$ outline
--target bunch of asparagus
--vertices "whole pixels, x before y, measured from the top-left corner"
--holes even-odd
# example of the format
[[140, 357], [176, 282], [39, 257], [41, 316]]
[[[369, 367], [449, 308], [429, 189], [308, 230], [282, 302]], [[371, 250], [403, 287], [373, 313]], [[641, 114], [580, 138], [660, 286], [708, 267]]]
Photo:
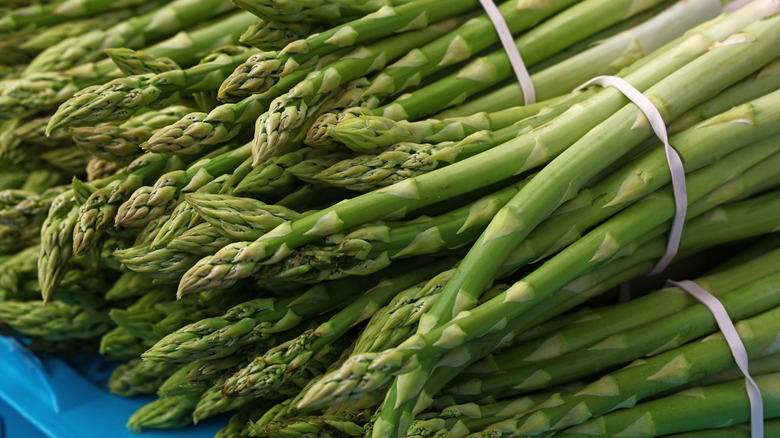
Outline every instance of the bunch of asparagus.
[[[709, 310], [677, 288], [663, 287], [664, 279], [693, 279], [721, 299], [744, 341], [763, 398], [766, 419], [780, 417], [778, 378], [780, 215], [780, 1], [765, 0], [729, 7], [717, 0], [598, 0], [502, 1], [498, 6], [531, 73], [538, 101], [527, 106], [493, 25], [476, 0], [232, 0], [241, 12], [223, 0], [55, 0], [44, 4], [11, 6], [0, 23], [0, 45], [11, 47], [0, 74], [0, 329], [32, 340], [31, 348], [63, 354], [90, 349], [118, 364], [107, 385], [119, 395], [158, 394], [127, 421], [130, 429], [183, 427], [221, 413], [234, 412], [217, 437], [366, 436], [712, 436], [749, 421], [749, 404], [730, 352]], [[664, 253], [675, 204], [666, 157], [642, 113], [615, 89], [571, 90], [596, 75], [619, 75], [649, 97], [660, 111], [685, 168], [688, 209], [680, 249], [666, 273], [645, 278]], [[630, 286], [635, 299], [617, 304], [618, 289]]]

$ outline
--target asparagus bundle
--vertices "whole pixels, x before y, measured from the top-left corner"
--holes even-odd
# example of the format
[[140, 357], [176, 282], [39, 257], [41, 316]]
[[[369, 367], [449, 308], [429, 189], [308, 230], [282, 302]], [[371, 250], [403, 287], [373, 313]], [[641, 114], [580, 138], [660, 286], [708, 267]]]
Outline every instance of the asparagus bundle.
[[[650, 271], [664, 251], [675, 202], [665, 157], [641, 113], [614, 89], [570, 90], [596, 74], [618, 74], [658, 105], [687, 175], [688, 215], [674, 273], [650, 279], [655, 290], [668, 276], [693, 278], [721, 299], [735, 320], [751, 359], [751, 372], [776, 378], [778, 240], [770, 235], [780, 227], [778, 19], [778, 0], [757, 0], [719, 17], [720, 0], [690, 0], [678, 4], [616, 0], [505, 1], [498, 5], [527, 64], [541, 103], [525, 105], [493, 26], [476, 0], [372, 1], [354, 0], [234, 1], [257, 16], [206, 0], [159, 2], [60, 0], [36, 8], [9, 10], [0, 22], [0, 44], [22, 45], [22, 56], [3, 59], [0, 132], [0, 322], [3, 332], [30, 338], [32, 349], [60, 352], [90, 349], [121, 363], [109, 380], [109, 390], [124, 395], [157, 394], [127, 421], [130, 429], [182, 427], [220, 413], [236, 411], [217, 436], [412, 436], [632, 434], [640, 429], [666, 434], [724, 425], [698, 421], [666, 422], [658, 406], [669, 402], [684, 420], [692, 392], [713, 400], [697, 416], [721, 416], [721, 391], [733, 395], [739, 378], [710, 314], [675, 288], [667, 288], [612, 306], [617, 287]], [[745, 399], [733, 396], [732, 416], [729, 425], [747, 422]], [[35, 14], [67, 6], [72, 11], [53, 17]], [[105, 18], [91, 29], [85, 13]], [[722, 265], [720, 261], [740, 248], [748, 248]]]

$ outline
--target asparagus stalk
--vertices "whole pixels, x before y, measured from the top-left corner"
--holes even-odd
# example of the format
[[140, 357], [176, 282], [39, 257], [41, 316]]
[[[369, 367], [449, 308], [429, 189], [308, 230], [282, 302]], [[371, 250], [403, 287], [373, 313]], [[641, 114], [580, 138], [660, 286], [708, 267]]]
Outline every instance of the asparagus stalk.
[[280, 263], [269, 263], [256, 273], [259, 278], [278, 278], [310, 283], [324, 278], [332, 279], [347, 275], [365, 275], [385, 267], [393, 260], [459, 248], [474, 240], [498, 210], [528, 182], [521, 181], [469, 204], [433, 218], [422, 217], [408, 223], [393, 224], [375, 223], [352, 230], [343, 236], [335, 235], [326, 239], [325, 245], [311, 244], [295, 250]]
[[28, 336], [32, 336], [54, 341], [74, 339], [85, 339], [96, 338], [109, 331], [113, 326], [106, 310], [96, 310], [74, 305], [70, 305], [60, 301], [52, 301], [48, 303], [41, 301], [1, 301], [0, 306], [0, 320], [22, 334]]
[[[538, 114], [519, 121], [495, 132], [480, 131], [470, 135], [458, 142], [443, 142], [435, 145], [425, 144], [399, 143], [376, 155], [362, 155], [354, 158], [343, 160], [311, 176], [311, 182], [330, 185], [360, 191], [368, 191], [387, 186], [434, 170], [441, 166], [463, 160], [509, 141], [549, 122], [570, 108], [586, 100], [592, 93], [586, 92], [547, 107]], [[359, 147], [370, 147], [367, 142]], [[374, 151], [371, 147], [363, 152]]]
[[[707, 18], [699, 9], [705, 4], [692, 2], [685, 4], [679, 4], [640, 25], [601, 42], [596, 46], [561, 63], [536, 73], [531, 76], [536, 91], [541, 95], [555, 96], [573, 88], [592, 77], [614, 73], [674, 38], [697, 23], [691, 23], [686, 20], [703, 20]], [[515, 107], [489, 114], [475, 111], [473, 115], [441, 120], [428, 120], [415, 122], [397, 121], [382, 116], [368, 115], [344, 120], [329, 130], [329, 134], [353, 149], [360, 150], [382, 149], [387, 146], [404, 141], [417, 143], [426, 142], [457, 141], [478, 130], [497, 130], [509, 125], [515, 121], [532, 115], [531, 111], [544, 106], [544, 101], [530, 106]], [[515, 103], [523, 100], [519, 85], [515, 83], [490, 95], [491, 100], [511, 98]], [[376, 146], [367, 146], [367, 141]], [[711, 116], [723, 110], [707, 115]]]
[[212, 254], [227, 244], [234, 242], [237, 239], [223, 236], [215, 226], [207, 223], [203, 223], [195, 226], [184, 233], [174, 238], [167, 244], [167, 248], [174, 250], [203, 256]]
[[[460, 382], [449, 389], [453, 393], [474, 395], [473, 390], [478, 387], [488, 393], [495, 393], [494, 389], [512, 387], [509, 393], [516, 393], [556, 384], [563, 379], [575, 379], [580, 376], [588, 375], [595, 368], [601, 370], [608, 366], [623, 363], [646, 354], [661, 352], [686, 342], [703, 333], [712, 326], [712, 321], [706, 321], [707, 327], [699, 324], [711, 316], [701, 305], [695, 305], [678, 313], [626, 331], [609, 336], [585, 349], [577, 350], [538, 363], [533, 366], [516, 367], [501, 376], [483, 376], [478, 379]], [[730, 303], [728, 309], [733, 318], [748, 317], [750, 313], [743, 313], [745, 309], [734, 305], [732, 297], [744, 297], [744, 294], [760, 296], [764, 288], [771, 287], [777, 280], [777, 274], [772, 274], [753, 283], [725, 294], [720, 299], [725, 303]], [[616, 341], [622, 342], [624, 340], [647, 340], [647, 344], [627, 347], [615, 347], [616, 351], [605, 353], [602, 348]], [[682, 332], [679, 323], [684, 315], [691, 317], [690, 332]], [[580, 362], [580, 359], [595, 359], [593, 363]], [[577, 369], [572, 374], [566, 375], [560, 373]], [[575, 360], [576, 366], [572, 366], [572, 361], [565, 365], [564, 362]], [[761, 310], [758, 306], [751, 311]]]
[[[589, 294], [594, 293], [599, 294], [598, 290], [581, 293], [583, 284], [579, 280], [572, 283], [575, 296], [565, 299], [556, 297], [557, 293], [535, 307], [536, 313], [526, 318], [512, 320], [505, 327], [475, 341], [470, 342], [449, 352], [439, 362], [439, 367], [426, 384], [419, 398], [413, 397], [399, 405], [396, 401], [401, 394], [410, 394], [406, 392], [396, 391], [396, 387], [389, 393], [375, 428], [385, 433], [398, 428], [399, 422], [410, 422], [410, 414], [424, 408], [429, 402], [431, 395], [441, 390], [444, 384], [455, 376], [466, 366], [483, 355], [504, 339], [511, 339], [514, 333], [522, 332], [555, 314], [570, 308], [594, 295]], [[695, 246], [705, 242], [709, 245], [718, 244], [708, 239], [713, 230], [708, 228], [713, 222], [707, 217], [702, 221], [694, 221], [685, 238], [682, 247]], [[625, 268], [619, 267], [619, 262], [605, 265], [608, 271], [612, 268], [617, 275], [606, 274], [607, 281], [618, 280], [606, 289], [621, 283], [633, 275], [629, 275], [620, 279], [616, 278], [626, 274]], [[747, 230], [739, 223], [745, 219], [733, 217], [732, 230], [727, 232], [728, 236], [723, 236], [724, 240], [736, 238]], [[656, 249], [650, 251], [648, 260], [652, 261], [661, 255], [664, 250], [665, 242], [660, 236], [654, 239]], [[705, 202], [696, 204], [692, 214], [698, 214], [699, 210], [709, 208]], [[652, 267], [647, 264], [640, 272], [646, 272]], [[594, 280], [594, 284], [604, 285], [604, 280]], [[431, 373], [433, 368], [429, 368], [423, 372]], [[637, 253], [625, 259], [633, 259]], [[766, 224], [759, 228], [767, 230]], [[755, 205], [764, 201], [759, 199]], [[646, 260], [649, 254], [643, 254]], [[738, 234], [730, 234], [734, 230]]]
[[140, 296], [146, 293], [152, 285], [152, 281], [147, 278], [133, 273], [127, 272], [120, 276], [110, 289], [107, 290], [105, 295], [108, 300], [118, 300]]
[[[126, 8], [113, 10], [90, 17], [73, 21], [69, 21], [41, 29], [35, 29], [18, 47], [32, 53], [39, 53], [61, 41], [82, 35], [97, 29], [104, 30], [141, 13], [160, 6], [164, 2], [156, 2], [152, 1], [135, 8]], [[21, 65], [23, 71], [26, 65]]]
[[[151, 224], [158, 220], [165, 219], [154, 237], [137, 243], [137, 244], [150, 243], [153, 248], [157, 248], [164, 247], [175, 238], [185, 233], [191, 228], [204, 222], [196, 210], [188, 203], [184, 202], [180, 202], [169, 215], [164, 215], [159, 218], [149, 223]], [[210, 182], [197, 189], [194, 193], [207, 194], [215, 193], [225, 189], [233, 175], [224, 174], [214, 179]]]
[[515, 417], [527, 413], [549, 399], [552, 394], [547, 392], [516, 398], [511, 398], [497, 402], [481, 404], [471, 403], [445, 407], [438, 413], [433, 416], [427, 414], [413, 423], [406, 435], [410, 438], [414, 438], [451, 433], [461, 435], [470, 431], [477, 431], [500, 420]]
[[175, 105], [159, 110], [148, 111], [135, 116], [120, 124], [110, 123], [102, 123], [91, 126], [70, 127], [69, 132], [76, 144], [83, 149], [90, 152], [94, 156], [121, 163], [134, 158], [144, 151], [138, 146], [148, 140], [154, 132], [175, 122], [192, 110], [187, 106]]
[[74, 191], [69, 190], [57, 196], [51, 204], [48, 215], [41, 228], [41, 249], [38, 259], [38, 278], [44, 303], [48, 300], [66, 273], [66, 265], [72, 254], [72, 247], [73, 229], [78, 218], [78, 206]]
[[126, 48], [110, 48], [105, 50], [106, 54], [123, 73], [129, 76], [136, 75], [141, 75], [151, 73], [156, 74], [174, 70], [180, 70], [181, 68], [174, 61], [169, 58], [159, 58], [140, 50], [134, 50]]
[[159, 282], [170, 283], [175, 283], [186, 270], [193, 266], [201, 256], [168, 248], [151, 249], [150, 245], [141, 245], [115, 251], [114, 255], [125, 268], [131, 271], [146, 275]]
[[737, 105], [753, 100], [777, 90], [780, 85], [780, 59], [775, 59], [756, 73], [723, 91], [713, 98], [698, 105], [685, 113], [673, 121], [668, 128], [671, 133], [680, 131]]
[[239, 240], [244, 240], [256, 238], [269, 231], [285, 221], [299, 219], [302, 215], [290, 209], [276, 205], [268, 205], [254, 199], [224, 195], [193, 193], [185, 195], [186, 202], [193, 207], [199, 216], [212, 225], [224, 236]]
[[61, 147], [70, 143], [71, 138], [67, 130], [63, 129], [59, 129], [52, 132], [50, 136], [46, 136], [45, 131], [49, 117], [38, 117], [27, 121], [19, 125], [12, 133], [25, 142], [34, 144], [49, 148]]
[[385, 117], [362, 113], [359, 117], [344, 118], [328, 129], [327, 135], [343, 143], [350, 149], [369, 153], [375, 150], [382, 150], [399, 143], [436, 143], [462, 140], [469, 135], [481, 131], [495, 131], [536, 115], [559, 99], [551, 99], [526, 106], [517, 106], [506, 110], [493, 113], [479, 112], [469, 116], [438, 120], [431, 119], [414, 122], [393, 120]]
[[249, 405], [243, 408], [242, 408], [230, 418], [226, 426], [221, 429], [216, 433], [215, 438], [247, 438], [250, 436], [249, 429], [251, 423], [259, 419], [264, 411], [261, 405]]
[[303, 148], [296, 151], [280, 156], [272, 158], [259, 165], [252, 168], [236, 186], [235, 190], [235, 194], [240, 195], [250, 195], [254, 197], [261, 197], [265, 199], [278, 193], [286, 195], [290, 193], [298, 184], [298, 180], [288, 169], [309, 158], [320, 154], [307, 148]]

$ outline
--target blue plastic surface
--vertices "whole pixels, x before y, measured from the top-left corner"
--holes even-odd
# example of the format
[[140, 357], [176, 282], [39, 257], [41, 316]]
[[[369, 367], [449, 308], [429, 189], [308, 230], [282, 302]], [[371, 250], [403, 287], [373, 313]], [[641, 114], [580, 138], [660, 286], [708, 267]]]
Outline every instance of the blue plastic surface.
[[110, 394], [99, 382], [105, 378], [106, 372], [98, 362], [81, 360], [79, 368], [88, 370], [91, 380], [75, 370], [73, 366], [54, 356], [31, 354], [17, 339], [0, 336], [0, 438], [28, 438], [47, 437], [56, 438], [129, 437], [152, 438], [203, 438], [212, 437], [228, 421], [224, 417], [202, 422], [196, 426], [172, 431], [149, 430], [137, 435], [126, 429], [125, 424], [134, 411], [155, 398], [150, 397], [126, 398]]

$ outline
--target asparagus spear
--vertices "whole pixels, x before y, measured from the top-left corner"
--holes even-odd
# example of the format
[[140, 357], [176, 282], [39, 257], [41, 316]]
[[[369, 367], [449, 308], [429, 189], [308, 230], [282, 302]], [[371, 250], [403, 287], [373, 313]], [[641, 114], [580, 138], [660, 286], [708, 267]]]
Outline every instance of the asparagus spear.
[[122, 264], [127, 269], [150, 277], [159, 282], [170, 283], [175, 283], [185, 271], [194, 265], [201, 256], [194, 254], [167, 248], [151, 249], [150, 245], [146, 244], [132, 247], [115, 251], [114, 255]]
[[134, 50], [126, 48], [110, 48], [105, 50], [106, 54], [123, 73], [129, 76], [135, 75], [152, 74], [156, 74], [174, 70], [179, 70], [182, 68], [169, 58], [159, 58], [141, 50]]
[[[556, 384], [563, 379], [567, 380], [590, 374], [595, 367], [602, 371], [606, 366], [624, 363], [645, 354], [661, 352], [686, 342], [698, 335], [705, 335], [704, 330], [708, 330], [712, 323], [708, 320], [709, 327], [705, 327], [699, 322], [711, 317], [708, 311], [697, 304], [674, 315], [666, 317], [621, 333], [617, 333], [591, 345], [586, 349], [577, 350], [536, 364], [532, 367], [528, 366], [512, 368], [509, 373], [502, 373], [501, 377], [495, 376], [483, 376], [478, 379], [460, 382], [449, 389], [454, 394], [468, 394], [473, 397], [473, 390], [478, 387], [488, 393], [495, 393], [492, 389], [512, 387], [509, 393], [516, 393]], [[723, 295], [721, 299], [724, 303], [729, 303], [728, 311], [733, 318], [749, 317], [751, 313], [744, 313], [745, 309], [734, 305], [733, 297], [744, 297], [744, 294], [760, 296], [763, 288], [772, 287], [778, 276], [773, 274], [745, 286]], [[616, 341], [640, 340], [647, 341], [646, 345], [636, 344], [629, 347], [616, 347], [615, 352], [605, 352], [602, 348]], [[680, 332], [678, 324], [683, 316], [690, 316], [690, 332]], [[758, 304], [751, 311], [755, 312], [762, 304]], [[592, 363], [580, 361], [594, 359]], [[567, 375], [560, 374], [572, 371], [577, 370]], [[696, 318], [697, 314], [705, 315]]]
[[208, 223], [203, 223], [193, 227], [189, 230], [178, 236], [170, 240], [167, 244], [167, 248], [174, 250], [203, 256], [212, 254], [227, 244], [234, 242], [236, 238], [226, 237], [213, 225]]
[[239, 240], [245, 240], [259, 237], [285, 221], [299, 219], [302, 215], [290, 209], [276, 205], [268, 205], [254, 199], [224, 195], [192, 193], [185, 195], [186, 202], [193, 207], [199, 216], [215, 227], [224, 236]]
[[190, 394], [185, 395], [176, 395], [161, 397], [147, 404], [140, 408], [132, 415], [128, 421], [127, 426], [131, 431], [138, 433], [146, 428], [163, 429], [177, 429], [192, 424], [191, 414], [197, 402]]
[[458, 248], [467, 244], [476, 238], [495, 213], [528, 182], [520, 181], [474, 202], [433, 218], [423, 217], [406, 223], [388, 224], [378, 222], [351, 230], [345, 235], [340, 234], [329, 237], [324, 244], [310, 244], [295, 250], [283, 260], [277, 263], [269, 263], [256, 273], [259, 278], [280, 279], [311, 283], [324, 278], [333, 279], [346, 275], [365, 275], [385, 267], [393, 260]]
[[116, 361], [128, 361], [137, 358], [144, 350], [148, 348], [148, 341], [143, 340], [131, 334], [121, 327], [117, 327], [101, 336], [99, 351], [107, 360]]
[[108, 383], [109, 391], [122, 396], [129, 397], [141, 394], [151, 394], [156, 392], [159, 387], [168, 376], [176, 370], [176, 365], [164, 362], [155, 362], [147, 361], [137, 358], [120, 365], [114, 370], [109, 378]]
[[288, 44], [324, 30], [321, 26], [307, 21], [297, 22], [285, 22], [261, 19], [251, 26], [243, 33], [239, 39], [240, 43], [254, 47], [264, 51], [276, 51], [281, 50]]
[[[438, 413], [432, 416], [426, 413], [424, 417], [415, 421], [405, 436], [411, 438], [421, 438], [427, 436], [454, 433], [462, 435], [471, 431], [477, 431], [499, 420], [519, 416], [534, 409], [540, 404], [548, 400], [553, 394], [549, 392], [545, 392], [517, 398], [510, 398], [497, 402], [481, 404], [471, 403], [445, 407]], [[571, 390], [575, 388], [565, 388]]]
[[673, 121], [668, 128], [670, 133], [678, 132], [730, 108], [770, 93], [780, 88], [780, 59], [775, 59], [756, 73], [723, 91], [713, 98], [698, 105], [685, 113]]
[[[270, 233], [254, 242], [245, 242], [229, 245], [212, 257], [203, 259], [183, 277], [179, 287], [181, 293], [228, 284], [235, 278], [251, 275], [257, 263], [268, 258], [283, 244], [287, 248], [294, 248], [314, 239], [315, 235], [330, 234], [357, 224], [377, 219], [400, 210], [411, 211], [419, 207], [444, 198], [462, 193], [481, 185], [486, 185], [523, 170], [511, 164], [511, 172], [501, 174], [501, 167], [494, 163], [515, 163], [520, 161], [518, 156], [512, 156], [507, 149], [520, 153], [517, 142], [530, 141], [529, 136], [523, 136], [514, 141], [434, 172], [352, 199], [284, 226], [288, 230], [281, 234]], [[732, 47], [725, 45], [708, 52], [698, 61], [664, 80], [666, 87], [712, 62], [717, 63], [720, 56], [734, 62], [734, 55], [724, 52]], [[578, 124], [567, 123], [577, 114], [582, 122], [588, 120], [593, 126], [595, 113], [591, 105], [588, 111], [571, 111], [556, 119], [566, 126], [566, 132], [573, 139], [585, 132], [572, 128]], [[733, 20], [720, 20], [707, 29], [729, 33], [732, 29], [723, 22], [739, 27], [744, 20], [750, 22], [751, 4], [731, 16]], [[615, 111], [622, 100], [613, 90], [605, 90], [593, 96], [592, 100], [614, 100], [606, 112]], [[217, 266], [230, 266], [231, 278], [216, 274]], [[682, 93], [676, 91], [668, 96], [664, 93], [667, 102], [673, 100], [672, 96], [682, 97]], [[539, 129], [545, 132], [558, 127], [556, 122]], [[533, 143], [548, 144], [539, 136], [534, 136]], [[452, 181], [469, 181], [468, 187], [462, 187]], [[758, 23], [758, 28], [771, 23], [771, 19]], [[483, 160], [493, 172], [484, 172]], [[770, 42], [762, 36], [757, 41]], [[760, 51], [760, 43], [752, 46]], [[685, 62], [677, 56], [674, 61]], [[762, 52], [769, 58], [771, 53]], [[635, 84], [638, 79], [632, 76]], [[661, 65], [660, 61], [652, 65]]]
[[41, 228], [41, 249], [38, 259], [38, 277], [44, 303], [48, 300], [66, 273], [66, 265], [72, 254], [72, 247], [73, 229], [78, 218], [79, 209], [74, 191], [69, 190], [57, 196], [51, 204], [48, 215]]
[[53, 301], [46, 303], [39, 301], [2, 301], [0, 305], [0, 319], [15, 330], [27, 336], [33, 336], [55, 341], [73, 339], [85, 339], [96, 338], [109, 331], [113, 326], [106, 310], [96, 310], [68, 304], [60, 301]]
[[60, 147], [70, 143], [70, 136], [67, 130], [63, 129], [54, 130], [49, 136], [45, 136], [45, 131], [49, 117], [38, 117], [27, 121], [19, 125], [12, 133], [25, 142], [32, 143], [49, 148]]
[[551, 99], [530, 105], [514, 107], [503, 111], [492, 113], [479, 112], [469, 116], [439, 120], [431, 119], [414, 122], [396, 121], [385, 117], [363, 114], [357, 117], [345, 117], [327, 130], [327, 135], [339, 141], [354, 150], [369, 153], [375, 150], [382, 150], [399, 143], [436, 143], [462, 140], [469, 135], [483, 130], [494, 131], [539, 114], [543, 109], [561, 99]]
[[[150, 225], [159, 220], [163, 221], [158, 230], [153, 237], [136, 242], [136, 244], [150, 243], [153, 248], [160, 248], [165, 246], [175, 238], [184, 234], [191, 228], [204, 222], [196, 210], [189, 204], [185, 202], [180, 202], [169, 215], [164, 215], [159, 218], [152, 221]], [[218, 192], [225, 188], [233, 176], [225, 174], [218, 177], [207, 184], [201, 187], [194, 193], [207, 194]]]
[[[612, 74], [676, 37], [685, 30], [693, 26], [688, 20], [708, 18], [696, 9], [704, 4], [691, 3], [679, 4], [640, 25], [601, 42], [595, 47], [531, 76], [536, 91], [541, 95], [556, 95], [573, 88], [590, 78], [604, 74]], [[397, 121], [382, 116], [368, 115], [344, 120], [329, 130], [328, 134], [355, 150], [366, 151], [373, 149], [382, 149], [396, 143], [409, 141], [415, 143], [426, 142], [457, 141], [478, 130], [495, 130], [505, 127], [517, 120], [533, 115], [531, 111], [544, 106], [544, 101], [533, 105], [517, 107], [489, 114], [475, 111], [473, 115], [441, 120], [428, 120], [415, 122]], [[523, 99], [517, 83], [491, 94], [491, 100], [511, 96], [516, 103]], [[666, 38], [658, 38], [660, 33]], [[664, 32], [658, 31], [661, 26]]]
[[247, 438], [250, 436], [249, 431], [250, 424], [255, 421], [258, 420], [264, 411], [261, 405], [249, 405], [243, 408], [242, 408], [230, 418], [227, 425], [221, 429], [216, 433], [215, 438]]
[[[152, 1], [135, 8], [130, 7], [108, 11], [91, 17], [74, 20], [42, 28], [35, 29], [21, 44], [19, 48], [32, 53], [39, 53], [48, 48], [55, 45], [61, 41], [82, 35], [95, 30], [104, 30], [130, 18], [134, 15], [138, 15], [160, 6], [163, 2]], [[23, 70], [27, 65], [21, 65]]]
[[308, 158], [321, 154], [308, 148], [303, 148], [284, 155], [272, 158], [251, 169], [236, 186], [235, 195], [249, 195], [266, 199], [279, 193], [287, 195], [298, 185], [298, 180], [288, 169], [298, 164]]
[[[512, 320], [505, 327], [475, 341], [470, 342], [451, 351], [439, 361], [439, 367], [425, 385], [419, 398], [413, 397], [399, 405], [394, 401], [403, 394], [410, 394], [406, 392], [395, 392], [395, 388], [389, 393], [376, 426], [385, 432], [398, 428], [399, 421], [411, 421], [406, 412], [418, 411], [426, 406], [432, 394], [437, 392], [463, 368], [486, 353], [502, 340], [513, 337], [512, 333], [523, 331], [554, 314], [571, 307], [588, 298], [589, 291], [563, 300], [557, 299], [555, 294], [535, 307], [536, 313], [526, 318]], [[707, 218], [702, 221], [694, 221], [684, 239], [683, 247], [700, 245], [700, 243], [715, 244], [706, 236], [712, 236], [712, 229], [707, 229], [714, 222]], [[738, 233], [722, 237], [726, 240], [737, 238], [741, 230], [747, 231], [742, 225], [743, 218], [734, 218], [731, 227]], [[651, 251], [649, 260], [654, 260], [662, 254], [665, 243], [662, 237], [657, 237], [657, 249]], [[700, 208], [707, 209], [707, 202], [696, 204], [693, 215], [698, 214]], [[614, 267], [618, 276], [626, 274], [625, 268]], [[581, 284], [577, 280], [572, 285], [575, 291], [581, 291]], [[614, 280], [616, 275], [606, 274], [606, 280]], [[612, 284], [616, 285], [631, 277], [630, 275]], [[595, 280], [595, 284], [603, 284], [603, 280]], [[615, 263], [609, 263], [606, 268], [612, 267]], [[647, 265], [644, 272], [651, 268]], [[758, 200], [757, 205], [764, 201]], [[745, 206], [748, 210], [753, 207]]]
[[76, 144], [83, 149], [90, 152], [94, 156], [122, 163], [135, 158], [144, 151], [138, 146], [150, 138], [154, 132], [175, 122], [192, 110], [187, 106], [175, 105], [158, 110], [152, 110], [137, 115], [120, 124], [110, 123], [100, 123], [92, 126], [70, 127], [69, 132]]

